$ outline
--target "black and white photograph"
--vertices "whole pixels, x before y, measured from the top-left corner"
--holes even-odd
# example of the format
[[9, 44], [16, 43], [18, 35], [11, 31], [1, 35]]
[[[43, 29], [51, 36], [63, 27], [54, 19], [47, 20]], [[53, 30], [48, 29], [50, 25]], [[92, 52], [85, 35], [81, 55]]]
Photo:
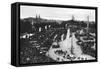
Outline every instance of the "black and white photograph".
[[51, 63], [59, 62], [57, 63], [64, 62], [87, 61], [91, 60], [95, 60], [97, 59], [97, 55], [96, 53], [97, 49], [96, 40], [96, 10], [94, 9], [73, 8], [53, 7], [39, 6], [35, 6], [21, 5], [20, 8], [20, 38], [19, 36], [20, 41], [19, 52], [20, 52], [19, 56], [20, 64], [27, 64], [44, 63]]
[[100, 0], [2, 0], [0, 3], [0, 33], [0, 69], [50, 69], [100, 69], [100, 42], [100, 36], [99, 38], [100, 32], [99, 33], [100, 27]]

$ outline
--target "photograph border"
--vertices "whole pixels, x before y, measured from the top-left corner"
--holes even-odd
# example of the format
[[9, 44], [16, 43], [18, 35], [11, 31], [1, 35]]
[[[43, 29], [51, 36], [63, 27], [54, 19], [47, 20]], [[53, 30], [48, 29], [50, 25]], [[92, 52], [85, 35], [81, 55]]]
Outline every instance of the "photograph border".
[[[93, 62], [97, 62], [98, 60], [97, 56], [98, 58], [98, 52], [97, 54], [98, 50], [97, 45], [98, 47], [97, 42], [98, 39], [97, 38], [98, 34], [97, 36], [98, 32], [97, 34], [98, 29], [97, 27], [98, 25], [97, 20], [98, 18], [97, 17], [98, 13], [97, 15], [97, 10], [98, 8], [97, 7], [83, 6], [78, 6], [74, 5], [76, 6], [72, 5], [62, 5], [54, 4], [50, 4], [36, 3], [31, 3], [19, 2], [17, 2], [13, 4], [16, 4], [17, 7], [16, 10], [17, 11], [16, 14], [17, 12], [16, 17], [17, 24], [16, 27], [17, 36], [16, 40], [16, 44], [19, 44], [17, 45], [16, 46], [16, 51], [17, 49], [16, 53], [17, 51], [16, 56], [16, 66], [19, 66], [17, 67], [22, 66], [34, 66], [39, 65], [37, 66], [42, 65], [48, 65], [61, 64], [67, 64], [72, 63], [70, 64], [77, 63], [84, 63]], [[70, 8], [83, 9], [94, 9], [95, 11], [95, 16], [96, 30], [96, 54], [95, 52], [96, 56], [96, 59], [94, 60], [86, 60], [82, 61], [84, 60], [78, 61], [71, 61], [57, 62], [51, 62], [39, 63], [35, 63], [29, 64], [31, 63], [25, 64], [20, 64], [20, 6], [37, 6], [46, 7], [50, 7], [63, 8]]]

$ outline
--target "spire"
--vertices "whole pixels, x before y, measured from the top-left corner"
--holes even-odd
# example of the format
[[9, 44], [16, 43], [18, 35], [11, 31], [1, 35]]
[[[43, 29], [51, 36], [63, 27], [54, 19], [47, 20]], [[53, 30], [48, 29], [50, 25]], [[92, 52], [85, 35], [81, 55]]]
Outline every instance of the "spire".
[[87, 17], [87, 21], [89, 22], [89, 14]]
[[72, 15], [72, 19], [74, 22], [75, 18], [74, 15]]
[[36, 15], [36, 20], [37, 18], [37, 13]]
[[87, 17], [87, 32], [88, 34], [89, 26], [89, 14]]

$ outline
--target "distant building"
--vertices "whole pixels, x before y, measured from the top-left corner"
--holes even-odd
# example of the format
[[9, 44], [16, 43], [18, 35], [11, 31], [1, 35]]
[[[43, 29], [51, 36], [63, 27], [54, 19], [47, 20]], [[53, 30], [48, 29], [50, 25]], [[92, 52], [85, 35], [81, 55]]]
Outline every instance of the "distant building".
[[39, 14], [38, 16], [36, 13], [36, 21], [39, 22], [40, 22], [41, 18]]
[[75, 19], [74, 15], [72, 15], [72, 21], [76, 20]]

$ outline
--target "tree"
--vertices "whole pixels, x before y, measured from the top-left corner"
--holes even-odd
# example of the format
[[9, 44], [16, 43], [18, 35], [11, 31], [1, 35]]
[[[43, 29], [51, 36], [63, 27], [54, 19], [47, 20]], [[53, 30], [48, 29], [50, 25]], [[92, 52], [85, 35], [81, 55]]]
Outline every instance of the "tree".
[[26, 21], [22, 20], [20, 20], [20, 33], [23, 33], [28, 32], [28, 33], [32, 31], [32, 27], [31, 23], [27, 20]]

